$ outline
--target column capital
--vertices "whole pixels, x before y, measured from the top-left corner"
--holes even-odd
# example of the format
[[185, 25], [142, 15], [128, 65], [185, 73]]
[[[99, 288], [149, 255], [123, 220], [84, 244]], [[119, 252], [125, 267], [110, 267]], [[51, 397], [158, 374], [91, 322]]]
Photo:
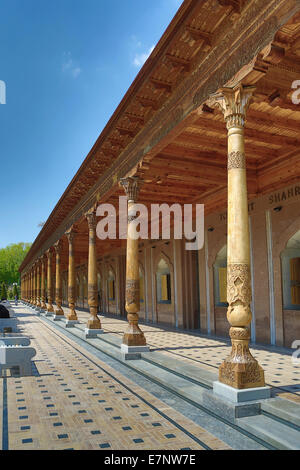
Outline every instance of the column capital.
[[89, 230], [95, 230], [96, 228], [97, 223], [96, 218], [96, 205], [94, 205], [90, 210], [85, 213], [85, 216], [87, 220]]
[[243, 86], [241, 83], [236, 86], [232, 88], [225, 87], [220, 89], [217, 93], [212, 95], [207, 102], [208, 106], [213, 107], [218, 107], [223, 113], [228, 129], [232, 127], [244, 127], [246, 113], [250, 103], [250, 101], [256, 88], [255, 86]]
[[66, 236], [68, 240], [69, 244], [72, 244], [77, 233], [78, 233], [74, 226], [72, 225], [65, 233]]
[[62, 242], [60, 238], [53, 246], [56, 254], [60, 254], [62, 249]]
[[128, 176], [130, 177], [122, 178], [120, 179], [119, 183], [123, 188], [127, 196], [128, 201], [137, 202], [139, 193], [141, 187], [143, 182], [140, 178], [139, 176]]

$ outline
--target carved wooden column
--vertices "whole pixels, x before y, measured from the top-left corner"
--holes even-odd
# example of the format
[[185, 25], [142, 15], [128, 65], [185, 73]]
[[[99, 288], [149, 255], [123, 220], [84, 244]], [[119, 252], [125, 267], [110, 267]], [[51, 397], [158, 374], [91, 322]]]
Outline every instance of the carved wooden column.
[[78, 319], [77, 314], [75, 310], [76, 294], [75, 289], [76, 289], [75, 278], [75, 270], [74, 247], [74, 239], [76, 232], [72, 226], [71, 229], [66, 232], [66, 235], [68, 239], [69, 247], [69, 253], [68, 276], [68, 300], [70, 311], [67, 316], [66, 326], [71, 326], [75, 323], [78, 323]]
[[37, 261], [36, 276], [36, 290], [37, 296], [36, 294], [37, 301], [36, 306], [38, 311], [40, 311], [41, 306], [40, 297], [41, 299], [41, 294], [40, 277], [40, 260]]
[[47, 307], [45, 301], [45, 258], [43, 255], [41, 258], [41, 307], [42, 311], [46, 311], [47, 309]]
[[47, 295], [48, 299], [47, 306], [47, 311], [46, 315], [50, 315], [54, 313], [52, 294], [52, 274], [51, 269], [52, 253], [51, 249], [48, 249], [46, 253], [47, 259]]
[[94, 207], [85, 214], [88, 223], [89, 237], [88, 271], [88, 303], [90, 311], [90, 317], [87, 323], [87, 327], [85, 331], [86, 336], [94, 336], [98, 333], [102, 333], [101, 324], [99, 317], [97, 316], [98, 306], [97, 270], [96, 249], [96, 207]]
[[21, 299], [24, 301], [26, 301], [27, 295], [27, 287], [26, 282], [27, 284], [27, 280], [26, 273], [23, 277], [23, 279], [21, 287]]
[[26, 303], [28, 300], [28, 275], [27, 272], [24, 276], [24, 297], [23, 299]]
[[61, 240], [58, 240], [54, 245], [55, 252], [56, 256], [56, 277], [55, 294], [55, 298], [57, 309], [56, 307], [54, 319], [58, 319], [58, 317], [62, 317], [64, 316], [64, 312], [62, 308], [61, 309], [62, 299], [62, 295], [61, 274], [60, 258], [61, 254], [62, 244]]
[[34, 263], [33, 268], [33, 305], [36, 306], [37, 304], [37, 298], [36, 281], [36, 263]]
[[29, 274], [30, 278], [29, 276], [30, 282], [30, 292], [29, 303], [32, 304], [33, 297], [32, 290], [32, 269], [31, 269]]
[[136, 205], [141, 184], [141, 180], [136, 176], [120, 179], [120, 184], [124, 189], [127, 196], [128, 204], [127, 248], [126, 265], [126, 301], [125, 308], [127, 312], [128, 328], [124, 334], [121, 349], [125, 353], [125, 357], [130, 357], [130, 353], [138, 353], [144, 351], [149, 351], [144, 334], [139, 327], [138, 322], [139, 317], [138, 314], [140, 307], [139, 274], [138, 251], [138, 239], [134, 239], [133, 235], [135, 231], [134, 221], [136, 217]]
[[255, 87], [244, 87], [240, 84], [234, 88], [224, 88], [218, 93], [212, 97], [214, 104], [220, 107], [224, 115], [228, 131], [228, 224], [227, 247], [227, 297], [228, 305], [227, 318], [231, 326], [229, 334], [232, 342], [232, 350], [230, 356], [226, 358], [219, 368], [219, 381], [237, 389], [244, 389], [265, 386], [263, 370], [258, 363], [252, 356], [249, 350], [250, 331], [249, 327], [252, 315], [250, 308], [251, 296], [250, 249], [248, 215], [247, 184], [246, 177], [246, 166], [244, 144], [244, 126], [246, 112]]

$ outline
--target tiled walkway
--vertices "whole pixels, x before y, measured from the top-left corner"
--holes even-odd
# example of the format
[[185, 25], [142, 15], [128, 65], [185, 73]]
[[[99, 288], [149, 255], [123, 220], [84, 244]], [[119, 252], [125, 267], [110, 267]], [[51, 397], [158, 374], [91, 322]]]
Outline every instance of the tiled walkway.
[[[7, 421], [1, 417], [2, 448], [15, 449], [135, 449], [229, 449], [227, 445], [199, 426], [134, 383], [70, 339], [67, 339], [53, 327], [46, 324], [21, 305], [15, 310], [20, 313], [20, 325], [23, 329], [22, 333], [31, 337], [31, 345], [36, 349], [34, 377], [8, 377], [0, 380], [0, 395], [3, 399], [3, 410], [7, 411]], [[117, 327], [118, 323], [107, 319], [105, 327]], [[2, 392], [7, 386], [7, 400]]]
[[[172, 357], [198, 365], [202, 368], [217, 371], [218, 367], [225, 358], [230, 352], [231, 348], [229, 342], [221, 339], [217, 339], [162, 327], [145, 324], [140, 326], [146, 337], [148, 345], [154, 350], [159, 351]], [[259, 362], [265, 371], [265, 377], [266, 383], [276, 388], [276, 392], [281, 397], [287, 398], [296, 402], [300, 403], [300, 364], [293, 364], [291, 355], [291, 351], [272, 347], [253, 345], [251, 349], [252, 354]], [[122, 336], [128, 322], [121, 318], [106, 317], [101, 315], [100, 317], [104, 331], [114, 333]], [[81, 322], [85, 323], [89, 315], [85, 311], [78, 310], [78, 316]], [[69, 310], [65, 308], [65, 314]]]

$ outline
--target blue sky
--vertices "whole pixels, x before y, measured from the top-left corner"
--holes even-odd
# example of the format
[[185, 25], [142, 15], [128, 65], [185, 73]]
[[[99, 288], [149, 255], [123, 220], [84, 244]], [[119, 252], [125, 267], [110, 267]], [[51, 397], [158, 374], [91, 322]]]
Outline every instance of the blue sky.
[[6, 83], [6, 105], [0, 104], [0, 135], [1, 177], [0, 192], [1, 208], [0, 247], [19, 242], [33, 242], [40, 229], [37, 224], [47, 218], [140, 69], [149, 52], [158, 41], [182, 2], [175, 0], [0, 0], [0, 80]]

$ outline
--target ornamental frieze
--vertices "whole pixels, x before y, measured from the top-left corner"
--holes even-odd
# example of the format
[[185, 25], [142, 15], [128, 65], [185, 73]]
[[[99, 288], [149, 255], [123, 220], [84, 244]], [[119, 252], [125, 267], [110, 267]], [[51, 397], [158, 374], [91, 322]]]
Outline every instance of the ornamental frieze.
[[245, 159], [245, 155], [243, 152], [237, 151], [233, 151], [229, 153], [228, 158], [228, 170], [235, 169], [245, 169], [246, 167]]

